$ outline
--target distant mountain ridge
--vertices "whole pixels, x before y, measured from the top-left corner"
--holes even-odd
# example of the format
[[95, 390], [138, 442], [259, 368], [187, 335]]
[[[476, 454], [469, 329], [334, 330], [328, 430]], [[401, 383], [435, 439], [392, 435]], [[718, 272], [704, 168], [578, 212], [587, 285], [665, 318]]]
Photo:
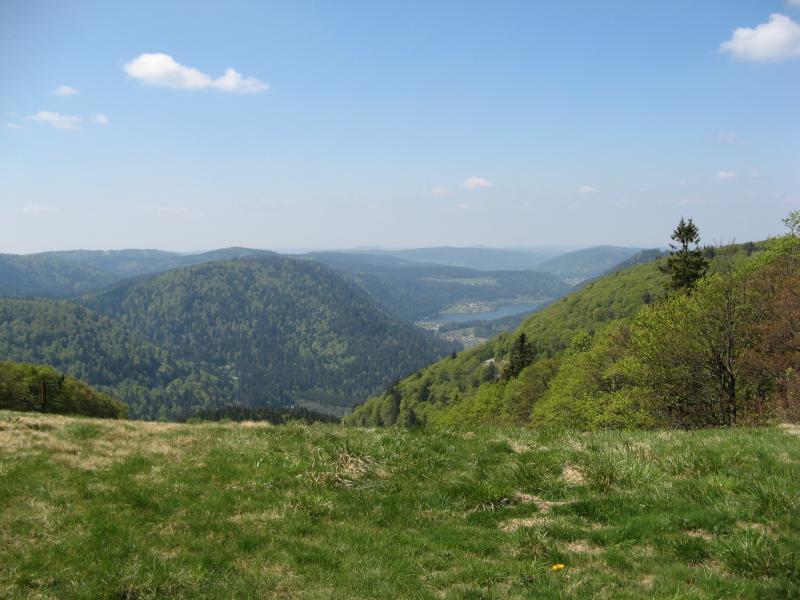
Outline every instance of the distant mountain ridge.
[[642, 248], [634, 248], [611, 246], [597, 246], [566, 253], [550, 259], [538, 265], [537, 270], [544, 272], [551, 273], [566, 282], [575, 285], [584, 281], [598, 276], [612, 269], [640, 252]]
[[369, 250], [357, 253], [392, 256], [396, 258], [455, 267], [467, 268], [482, 271], [535, 270], [540, 264], [560, 253], [556, 252], [548, 253], [543, 251], [512, 249], [469, 247], [456, 247], [445, 246], [439, 247], [392, 250]]
[[435, 314], [451, 306], [461, 303], [491, 302], [521, 300], [535, 300], [545, 304], [568, 293], [571, 287], [550, 274], [533, 271], [484, 271], [429, 263], [415, 262], [390, 256], [328, 252], [318, 252], [301, 256], [325, 264], [345, 274], [363, 288], [395, 317], [410, 323]]

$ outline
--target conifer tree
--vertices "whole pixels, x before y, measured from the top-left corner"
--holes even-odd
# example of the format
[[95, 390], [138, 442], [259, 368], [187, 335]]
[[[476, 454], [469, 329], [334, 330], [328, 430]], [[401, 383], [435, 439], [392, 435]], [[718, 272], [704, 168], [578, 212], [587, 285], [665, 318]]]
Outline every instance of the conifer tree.
[[694, 224], [691, 218], [687, 221], [682, 218], [670, 237], [675, 243], [670, 245], [672, 250], [668, 258], [667, 265], [663, 270], [671, 276], [667, 286], [673, 290], [691, 291], [697, 282], [706, 272], [708, 268], [708, 261], [699, 245], [700, 240], [698, 227]]
[[533, 362], [536, 354], [536, 349], [533, 343], [530, 342], [523, 331], [515, 340], [512, 346], [509, 357], [509, 361], [503, 372], [504, 379], [511, 379], [517, 377], [522, 370]]

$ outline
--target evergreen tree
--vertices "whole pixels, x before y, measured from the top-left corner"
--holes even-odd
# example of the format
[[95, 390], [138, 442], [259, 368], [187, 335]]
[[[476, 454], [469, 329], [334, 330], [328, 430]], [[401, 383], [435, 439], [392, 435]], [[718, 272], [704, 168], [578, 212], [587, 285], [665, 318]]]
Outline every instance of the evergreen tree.
[[505, 379], [511, 379], [517, 377], [522, 370], [533, 362], [535, 358], [536, 350], [535, 345], [528, 340], [523, 331], [515, 340], [512, 346], [509, 357], [509, 361], [504, 371], [503, 375]]
[[708, 266], [708, 260], [699, 245], [700, 240], [698, 227], [694, 224], [691, 218], [687, 221], [682, 218], [670, 237], [676, 244], [669, 244], [672, 250], [668, 258], [667, 265], [663, 270], [671, 276], [667, 286], [673, 290], [680, 290], [691, 291], [699, 279], [706, 273]]

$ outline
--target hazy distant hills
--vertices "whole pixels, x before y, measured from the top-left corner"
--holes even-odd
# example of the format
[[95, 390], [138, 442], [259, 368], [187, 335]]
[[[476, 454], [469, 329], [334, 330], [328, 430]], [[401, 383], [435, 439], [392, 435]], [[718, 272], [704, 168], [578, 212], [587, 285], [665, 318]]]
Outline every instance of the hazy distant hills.
[[597, 246], [567, 253], [547, 260], [538, 265], [537, 270], [553, 274], [560, 279], [573, 285], [600, 275], [606, 272], [640, 252], [642, 248], [634, 248], [610, 246]]
[[277, 253], [270, 251], [236, 247], [231, 247], [201, 253], [185, 254], [158, 250], [140, 249], [93, 251], [80, 250], [47, 252], [36, 255], [30, 255], [44, 259], [49, 258], [72, 262], [91, 267], [120, 279], [150, 274], [212, 261], [255, 256], [273, 256]]
[[465, 268], [415, 262], [384, 255], [355, 254], [336, 252], [319, 252], [303, 256], [324, 263], [342, 272], [363, 288], [395, 317], [406, 321], [413, 322], [435, 314], [457, 304], [465, 303], [510, 301], [524, 299], [535, 300], [543, 304], [565, 295], [571, 288], [552, 274], [532, 271], [481, 271]]
[[557, 255], [557, 251], [522, 250], [470, 247], [433, 247], [424, 248], [397, 250], [376, 250], [362, 251], [366, 254], [382, 254], [402, 259], [484, 271], [531, 270], [537, 269], [540, 264]]
[[34, 255], [20, 255], [0, 254], [0, 297], [34, 297], [38, 296], [55, 297], [63, 297], [74, 296], [102, 288], [118, 280], [114, 275], [103, 271], [89, 264], [83, 264], [56, 256]]

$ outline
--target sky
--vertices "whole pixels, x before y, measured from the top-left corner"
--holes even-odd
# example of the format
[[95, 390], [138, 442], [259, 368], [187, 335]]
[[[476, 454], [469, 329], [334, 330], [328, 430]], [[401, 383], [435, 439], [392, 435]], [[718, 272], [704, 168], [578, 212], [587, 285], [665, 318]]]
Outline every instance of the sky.
[[237, 245], [269, 249], [440, 246], [588, 246], [598, 244], [663, 247], [679, 217], [693, 217], [705, 243], [755, 240], [782, 233], [781, 218], [800, 205], [800, 0], [694, 0], [430, 2], [84, 2], [4, 0], [0, 4], [0, 232], [0, 252], [21, 253], [60, 249], [156, 248], [189, 251]]

